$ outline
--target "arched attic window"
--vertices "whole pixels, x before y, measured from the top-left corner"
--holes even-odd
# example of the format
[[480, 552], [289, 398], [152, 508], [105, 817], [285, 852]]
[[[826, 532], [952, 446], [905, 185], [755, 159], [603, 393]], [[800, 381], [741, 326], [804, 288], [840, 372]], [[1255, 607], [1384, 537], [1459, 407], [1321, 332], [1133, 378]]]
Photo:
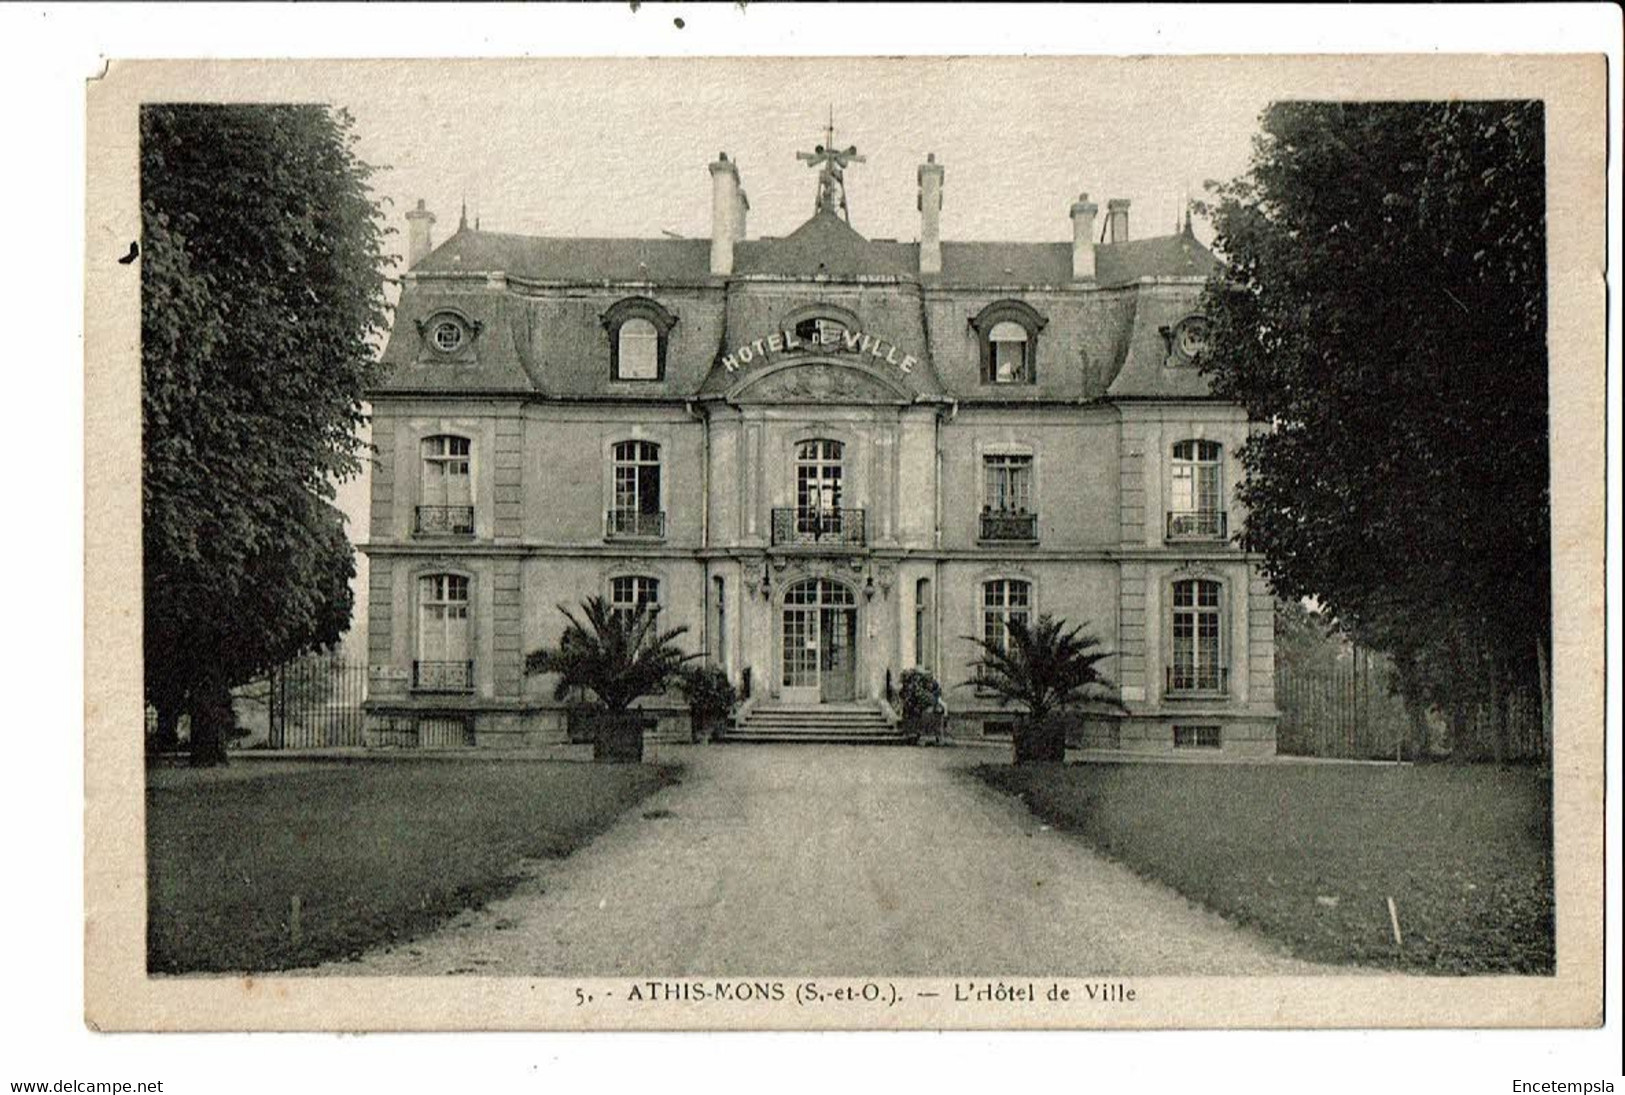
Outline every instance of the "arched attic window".
[[639, 297], [620, 300], [604, 313], [602, 322], [609, 336], [611, 371], [611, 379], [619, 381], [659, 381], [664, 379], [669, 335], [678, 318], [652, 299]]
[[969, 321], [978, 336], [981, 361], [981, 379], [983, 384], [1035, 384], [1038, 335], [1047, 324], [1047, 319], [1026, 303], [1016, 300], [1003, 300], [991, 303]]

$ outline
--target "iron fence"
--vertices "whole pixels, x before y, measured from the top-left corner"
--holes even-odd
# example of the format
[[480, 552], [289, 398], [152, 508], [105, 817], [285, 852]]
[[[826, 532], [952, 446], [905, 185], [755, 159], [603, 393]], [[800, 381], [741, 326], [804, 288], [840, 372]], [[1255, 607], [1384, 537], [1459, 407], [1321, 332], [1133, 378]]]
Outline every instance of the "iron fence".
[[606, 511], [606, 535], [611, 538], [658, 539], [665, 536], [665, 515], [664, 511], [646, 512], [620, 509]]
[[1007, 541], [1028, 542], [1037, 540], [1037, 513], [987, 511], [980, 514], [979, 539], [985, 541]]
[[252, 698], [263, 698], [267, 720], [266, 746], [273, 749], [325, 748], [364, 745], [365, 716], [363, 707], [367, 693], [367, 666], [330, 656], [306, 657], [273, 670]]
[[772, 545], [826, 543], [848, 545], [862, 545], [866, 543], [866, 511], [861, 508], [839, 508], [819, 509], [803, 507], [788, 507], [772, 509]]
[[1197, 511], [1170, 511], [1166, 512], [1165, 540], [1169, 542], [1198, 541], [1225, 541], [1228, 537], [1227, 512], [1222, 510], [1201, 510]]

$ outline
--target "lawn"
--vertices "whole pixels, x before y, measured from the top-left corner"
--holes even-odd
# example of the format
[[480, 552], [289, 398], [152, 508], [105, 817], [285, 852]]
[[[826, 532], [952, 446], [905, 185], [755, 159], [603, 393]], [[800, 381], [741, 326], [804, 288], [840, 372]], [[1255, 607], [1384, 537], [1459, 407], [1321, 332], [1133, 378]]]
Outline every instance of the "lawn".
[[[1554, 972], [1554, 908], [1550, 778], [1537, 770], [1473, 765], [1408, 766], [1079, 764], [1052, 770], [985, 765], [973, 771], [988, 784], [1021, 797], [1034, 813], [1057, 828], [1075, 834], [1137, 872], [1280, 941], [1302, 958], [1437, 974]], [[1395, 900], [1404, 945], [1394, 945], [1387, 899]]]
[[[159, 769], [150, 773], [147, 793], [148, 903], [148, 967], [150, 972], [261, 971], [308, 966], [421, 934], [466, 908], [478, 906], [512, 889], [521, 859], [566, 856], [610, 825], [628, 807], [675, 778], [675, 768], [520, 760], [482, 761], [370, 759], [343, 763], [239, 762], [217, 773]], [[289, 916], [295, 895], [300, 901], [300, 939], [294, 940]]]

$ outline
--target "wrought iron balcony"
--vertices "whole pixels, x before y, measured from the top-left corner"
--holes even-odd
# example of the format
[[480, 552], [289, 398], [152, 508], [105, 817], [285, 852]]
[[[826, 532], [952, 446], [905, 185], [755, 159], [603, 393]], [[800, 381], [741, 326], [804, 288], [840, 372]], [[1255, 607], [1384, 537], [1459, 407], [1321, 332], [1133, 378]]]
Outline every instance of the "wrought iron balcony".
[[1166, 694], [1173, 696], [1223, 696], [1228, 694], [1228, 671], [1225, 667], [1197, 665], [1178, 665], [1166, 667]]
[[771, 541], [773, 545], [800, 544], [845, 545], [854, 546], [866, 544], [866, 510], [857, 508], [819, 509], [805, 508], [773, 508], [772, 513]]
[[474, 532], [474, 506], [451, 506], [431, 505], [416, 507], [415, 531], [419, 535], [472, 536]]
[[634, 510], [611, 510], [606, 512], [606, 537], [614, 539], [662, 539], [665, 534], [665, 515], [663, 511], [653, 512], [642, 512]]
[[1195, 510], [1191, 511], [1168, 511], [1166, 516], [1165, 537], [1166, 542], [1223, 541], [1228, 539], [1227, 512], [1223, 510]]
[[984, 511], [980, 516], [979, 539], [985, 541], [1003, 541], [1036, 542], [1038, 538], [1037, 514], [1011, 511]]
[[413, 661], [412, 687], [414, 691], [442, 693], [469, 693], [473, 691], [473, 661]]

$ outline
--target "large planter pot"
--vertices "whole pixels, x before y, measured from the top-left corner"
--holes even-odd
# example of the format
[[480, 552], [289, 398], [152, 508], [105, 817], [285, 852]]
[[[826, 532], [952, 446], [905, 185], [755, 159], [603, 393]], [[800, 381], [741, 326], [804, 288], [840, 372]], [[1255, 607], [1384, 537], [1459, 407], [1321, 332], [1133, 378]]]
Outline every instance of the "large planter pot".
[[588, 704], [576, 704], [566, 709], [566, 726], [568, 741], [573, 744], [586, 744], [595, 741], [597, 732], [596, 724], [602, 713], [601, 709]]
[[601, 714], [594, 719], [594, 761], [610, 763], [641, 763], [643, 758], [644, 733], [654, 727], [656, 721], [638, 714], [628, 713], [619, 715]]
[[1064, 764], [1065, 756], [1067, 723], [1061, 719], [1052, 717], [1038, 722], [1024, 719], [1017, 723], [1013, 737], [1014, 763], [1018, 765], [1051, 764]]

